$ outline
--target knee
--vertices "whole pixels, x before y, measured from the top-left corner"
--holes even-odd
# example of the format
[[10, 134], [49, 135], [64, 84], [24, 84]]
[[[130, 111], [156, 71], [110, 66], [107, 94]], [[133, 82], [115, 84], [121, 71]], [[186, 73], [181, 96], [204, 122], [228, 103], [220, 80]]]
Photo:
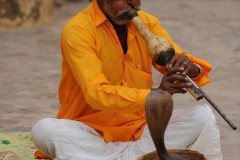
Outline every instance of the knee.
[[193, 116], [194, 114], [195, 116], [194, 120], [195, 118], [195, 120], [192, 121], [195, 122], [197, 128], [198, 127], [203, 128], [208, 120], [209, 116], [209, 114], [212, 114], [212, 112], [208, 105], [201, 105], [197, 106], [194, 110]]
[[46, 119], [42, 119], [36, 122], [32, 128], [31, 132], [33, 140], [36, 142], [40, 142], [50, 140], [52, 136], [52, 134], [54, 130], [55, 127], [56, 129], [55, 120], [57, 119], [51, 118], [44, 118]]

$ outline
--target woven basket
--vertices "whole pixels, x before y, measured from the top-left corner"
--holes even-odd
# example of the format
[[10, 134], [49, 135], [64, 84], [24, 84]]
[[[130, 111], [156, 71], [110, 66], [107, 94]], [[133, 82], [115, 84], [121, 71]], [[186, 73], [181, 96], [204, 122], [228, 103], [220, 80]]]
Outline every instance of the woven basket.
[[[177, 160], [207, 160], [204, 155], [196, 151], [188, 150], [189, 149], [181, 150], [173, 149], [175, 150], [168, 150], [168, 155], [169, 153], [170, 157], [175, 157], [180, 159]], [[152, 152], [139, 158], [138, 160], [161, 160], [158, 156], [156, 151], [155, 151], [153, 152]]]
[[18, 155], [13, 152], [9, 151], [5, 151], [7, 152], [0, 152], [0, 160], [21, 160], [21, 159]]

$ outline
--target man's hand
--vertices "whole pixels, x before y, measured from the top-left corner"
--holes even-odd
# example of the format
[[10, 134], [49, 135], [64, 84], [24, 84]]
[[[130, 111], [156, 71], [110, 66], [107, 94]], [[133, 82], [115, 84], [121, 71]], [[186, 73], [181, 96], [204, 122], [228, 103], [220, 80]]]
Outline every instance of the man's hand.
[[184, 70], [184, 68], [182, 67], [173, 67], [168, 70], [168, 71], [163, 77], [161, 83], [159, 87], [159, 89], [164, 90], [170, 93], [171, 95], [177, 93], [186, 93], [186, 90], [182, 89], [184, 88], [188, 88], [192, 86], [192, 82], [191, 84], [186, 77], [186, 76], [181, 74]]
[[186, 77], [187, 74], [190, 77], [195, 77], [199, 74], [199, 70], [197, 66], [193, 64], [189, 58], [184, 55], [175, 55], [171, 60], [169, 64], [169, 69], [167, 73], [163, 76], [159, 89], [167, 91], [171, 94], [180, 93], [186, 93], [186, 90], [183, 88], [189, 88], [192, 86], [192, 82], [191, 84]]
[[187, 56], [179, 54], [176, 55], [170, 60], [169, 65], [170, 68], [175, 67], [180, 67], [184, 68], [184, 72], [183, 70], [182, 75], [187, 75], [192, 78], [196, 77], [199, 73], [199, 69], [196, 65], [195, 66], [192, 62]]

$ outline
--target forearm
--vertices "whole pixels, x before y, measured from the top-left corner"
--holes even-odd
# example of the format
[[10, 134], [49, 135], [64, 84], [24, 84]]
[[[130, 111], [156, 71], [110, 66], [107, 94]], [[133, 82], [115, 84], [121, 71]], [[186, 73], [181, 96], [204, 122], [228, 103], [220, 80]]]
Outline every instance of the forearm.
[[132, 88], [121, 86], [113, 86], [109, 84], [103, 83], [103, 81], [99, 81], [99, 82], [90, 84], [87, 91], [85, 94], [85, 98], [88, 104], [92, 106], [94, 109], [101, 110], [118, 110], [130, 108], [143, 107], [145, 103], [145, 100], [150, 91], [150, 89], [140, 89]]
[[197, 76], [189, 75], [192, 79], [198, 86], [202, 86], [210, 82], [211, 81], [209, 77], [208, 76], [208, 75], [212, 68], [212, 65], [206, 61], [195, 57], [189, 54], [185, 53], [184, 53], [192, 62], [194, 64], [195, 72], [193, 73], [197, 73], [197, 72], [199, 73], [195, 75]]
[[[189, 76], [194, 80], [197, 85], [201, 86], [206, 84], [210, 82], [210, 80], [208, 77], [208, 73], [211, 71], [212, 67], [213, 66], [206, 61], [195, 57], [187, 53], [178, 46], [172, 39], [165, 29], [159, 24], [155, 24], [155, 26], [153, 26], [153, 33], [166, 39], [172, 44], [176, 54], [182, 54], [186, 56], [190, 59], [193, 64], [197, 64], [198, 65], [202, 68], [200, 72], [197, 66], [194, 66], [192, 71], [190, 71]], [[167, 72], [166, 67], [162, 66], [157, 66], [159, 65], [154, 64], [154, 67], [163, 74], [166, 74]]]

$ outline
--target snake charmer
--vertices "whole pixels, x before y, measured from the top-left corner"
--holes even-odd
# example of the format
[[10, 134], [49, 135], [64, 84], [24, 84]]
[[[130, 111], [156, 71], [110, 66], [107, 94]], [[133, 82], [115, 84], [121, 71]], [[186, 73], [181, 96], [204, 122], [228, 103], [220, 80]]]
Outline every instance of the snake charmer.
[[[163, 75], [157, 90], [167, 92], [171, 95], [187, 93], [185, 89], [192, 86], [185, 75], [189, 76], [197, 85], [202, 86], [210, 82], [208, 74], [212, 68], [211, 64], [184, 51], [175, 43], [156, 17], [140, 9], [141, 0], [93, 0], [87, 7], [78, 13], [67, 22], [63, 28], [61, 35], [62, 67], [62, 74], [58, 92], [60, 105], [56, 118], [46, 118], [38, 121], [32, 128], [33, 141], [39, 150], [35, 153], [35, 157], [40, 158], [48, 157], [62, 160], [135, 160], [144, 155], [156, 150], [152, 139], [146, 119], [145, 110], [146, 101], [153, 91], [152, 67], [156, 68]], [[164, 139], [167, 149], [189, 148], [205, 155], [208, 160], [222, 160], [220, 141], [220, 135], [215, 118], [209, 106], [201, 105], [180, 107], [174, 105], [172, 114], [166, 129]], [[137, 12], [139, 17], [152, 33], [169, 41], [177, 54], [170, 61], [168, 70], [153, 63], [148, 53], [147, 45], [132, 23], [127, 14], [130, 8], [134, 8]]]

